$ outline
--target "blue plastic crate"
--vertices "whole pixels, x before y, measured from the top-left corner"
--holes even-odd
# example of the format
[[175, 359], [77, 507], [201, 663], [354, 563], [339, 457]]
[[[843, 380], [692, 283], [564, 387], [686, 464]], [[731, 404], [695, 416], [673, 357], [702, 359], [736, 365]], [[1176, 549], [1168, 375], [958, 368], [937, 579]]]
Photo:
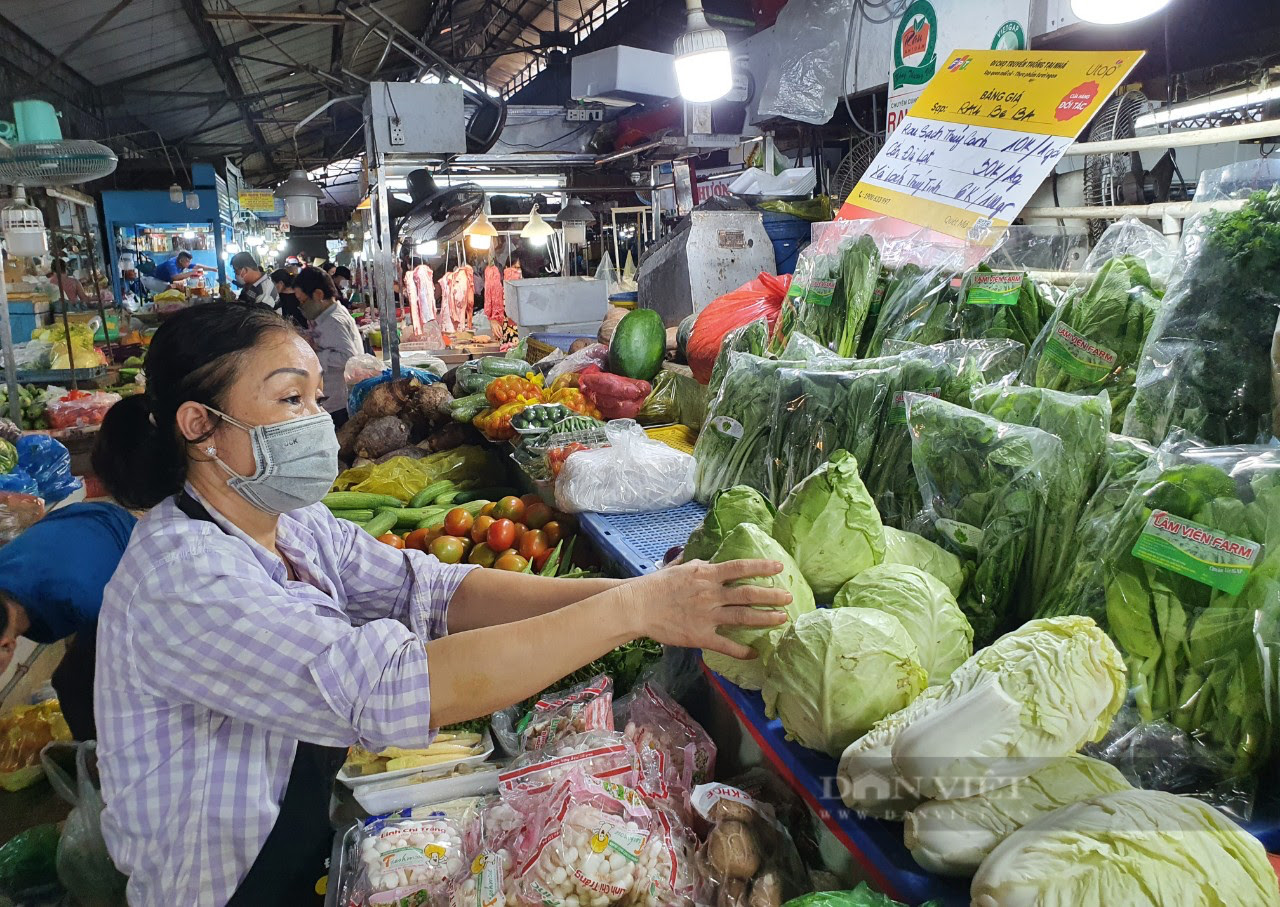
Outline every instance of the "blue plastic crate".
[[575, 341], [585, 339], [594, 342], [597, 337], [590, 335], [567, 333], [534, 332], [530, 334], [530, 339], [536, 340], [549, 346], [555, 347], [567, 353], [570, 347]]
[[624, 515], [609, 515], [593, 513], [582, 514], [579, 518], [583, 531], [609, 560], [629, 576], [640, 576], [656, 571], [664, 556], [671, 548], [684, 545], [692, 531], [702, 523], [707, 509], [695, 501], [674, 509]]

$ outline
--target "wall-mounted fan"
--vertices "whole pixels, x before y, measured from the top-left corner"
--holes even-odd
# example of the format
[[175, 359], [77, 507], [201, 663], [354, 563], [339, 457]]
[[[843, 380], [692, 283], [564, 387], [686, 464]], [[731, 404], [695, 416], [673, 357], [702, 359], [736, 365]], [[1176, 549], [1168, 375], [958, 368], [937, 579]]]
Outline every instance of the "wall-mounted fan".
[[[1145, 203], [1145, 175], [1140, 157], [1135, 151], [1085, 156], [1084, 172], [1084, 196], [1087, 205], [1104, 207]], [[1132, 138], [1136, 135], [1135, 122], [1150, 106], [1148, 99], [1139, 90], [1128, 90], [1108, 100], [1095, 117], [1089, 131], [1087, 142], [1096, 142]], [[1088, 232], [1091, 245], [1096, 243], [1111, 221], [1104, 219], [1089, 219]]]
[[831, 180], [830, 195], [837, 207], [845, 201], [884, 145], [887, 137], [884, 133], [878, 133], [873, 136], [867, 136], [856, 142], [839, 163]]
[[402, 249], [423, 243], [436, 242], [442, 247], [450, 241], [457, 239], [483, 208], [485, 193], [481, 187], [472, 183], [466, 183], [441, 190], [426, 171], [414, 171], [409, 180], [409, 188], [414, 201], [407, 213], [397, 222], [392, 245], [399, 243]]
[[14, 103], [16, 141], [0, 159], [0, 183], [19, 186], [63, 186], [87, 182], [108, 175], [117, 168], [117, 156], [109, 147], [95, 141], [63, 139], [56, 112], [47, 102], [36, 100], [19, 100]]

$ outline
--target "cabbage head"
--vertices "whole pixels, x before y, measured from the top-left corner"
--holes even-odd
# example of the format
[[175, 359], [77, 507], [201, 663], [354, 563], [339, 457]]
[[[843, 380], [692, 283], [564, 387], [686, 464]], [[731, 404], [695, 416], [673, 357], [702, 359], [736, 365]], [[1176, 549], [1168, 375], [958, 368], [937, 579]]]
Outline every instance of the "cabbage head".
[[760, 527], [767, 535], [772, 535], [776, 508], [756, 489], [743, 485], [739, 485], [717, 491], [711, 499], [707, 514], [701, 526], [691, 534], [684, 549], [683, 560], [687, 562], [695, 559], [706, 560], [711, 558], [732, 529], [744, 523], [750, 523]]
[[846, 748], [840, 759], [837, 775], [838, 790], [844, 804], [862, 815], [895, 820], [903, 818], [905, 813], [922, 802], [913, 785], [899, 775], [892, 761], [892, 747], [899, 733], [939, 704], [945, 687], [933, 686], [927, 688], [906, 707], [878, 721], [869, 731]]
[[822, 609], [798, 617], [781, 637], [766, 668], [762, 692], [767, 716], [780, 718], [788, 737], [806, 746], [835, 756], [882, 718], [906, 706], [925, 689], [926, 675], [917, 658], [917, 648], [897, 618], [883, 612], [860, 608]]
[[885, 549], [884, 533], [878, 510], [859, 476], [857, 460], [846, 451], [837, 450], [830, 459], [792, 489], [781, 505], [774, 523], [774, 536], [795, 560], [818, 601], [829, 602], [844, 583], [864, 570], [882, 561]]
[[896, 564], [880, 564], [866, 570], [846, 583], [835, 596], [834, 607], [869, 608], [891, 614], [899, 620], [919, 650], [919, 661], [926, 671], [930, 685], [945, 683], [953, 671], [972, 654], [973, 631], [951, 592], [941, 581], [918, 568]]
[[882, 562], [886, 564], [903, 564], [916, 567], [931, 575], [944, 583], [955, 597], [959, 597], [966, 581], [966, 576], [962, 562], [957, 556], [920, 535], [884, 526], [885, 552]]
[[1236, 907], [1275, 907], [1280, 904], [1276, 875], [1260, 842], [1211, 807], [1198, 800], [1157, 791], [1132, 789], [1100, 795], [1056, 810], [1010, 834], [982, 863], [971, 885], [972, 907], [1119, 905], [1126, 907]]
[[986, 856], [1002, 841], [1019, 828], [1059, 808], [1103, 794], [1129, 789], [1130, 785], [1116, 768], [1105, 762], [1080, 754], [1073, 754], [1049, 764], [1019, 783], [974, 796], [955, 800], [933, 800], [919, 806], [905, 816], [904, 841], [918, 864], [928, 872], [950, 876], [972, 876]]
[[935, 707], [899, 732], [891, 753], [896, 771], [914, 783], [920, 795], [929, 799], [957, 799], [1012, 784], [1105, 734], [1126, 697], [1127, 687], [1124, 660], [1109, 637], [1088, 617], [1074, 615], [1031, 621], [976, 653], [954, 671]]
[[[754, 524], [744, 523], [730, 531], [711, 559], [712, 564], [744, 559], [776, 560], [784, 564], [782, 573], [769, 577], [758, 577], [742, 581], [738, 584], [787, 589], [792, 594], [792, 603], [785, 608], [792, 622], [815, 608], [814, 597], [794, 561], [781, 546], [763, 530]], [[765, 669], [777, 641], [789, 627], [790, 623], [771, 628], [725, 628], [720, 632], [727, 638], [749, 646], [757, 653], [757, 659], [741, 660], [705, 650], [702, 657], [709, 668], [744, 689], [759, 690], [763, 683]]]

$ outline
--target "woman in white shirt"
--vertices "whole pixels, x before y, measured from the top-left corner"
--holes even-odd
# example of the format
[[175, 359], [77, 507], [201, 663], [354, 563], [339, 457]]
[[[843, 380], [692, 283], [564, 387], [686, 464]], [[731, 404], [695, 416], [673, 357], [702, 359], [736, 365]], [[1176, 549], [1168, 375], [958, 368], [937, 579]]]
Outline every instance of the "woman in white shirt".
[[344, 377], [344, 370], [348, 359], [363, 352], [363, 344], [354, 319], [347, 309], [338, 301], [337, 292], [332, 279], [318, 268], [306, 267], [294, 278], [293, 291], [298, 300], [303, 314], [311, 324], [311, 342], [323, 370], [324, 409], [331, 414], [336, 428], [347, 422], [347, 390]]

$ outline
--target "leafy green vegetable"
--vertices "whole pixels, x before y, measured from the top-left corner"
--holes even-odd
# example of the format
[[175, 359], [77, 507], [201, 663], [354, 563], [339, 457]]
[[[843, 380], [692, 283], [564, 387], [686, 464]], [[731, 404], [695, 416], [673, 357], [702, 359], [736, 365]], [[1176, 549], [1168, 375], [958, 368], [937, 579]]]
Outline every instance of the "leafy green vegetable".
[[1134, 397], [1125, 415], [1124, 432], [1159, 444], [1174, 428], [1181, 428], [1211, 444], [1261, 443], [1277, 434], [1274, 418], [1276, 403], [1273, 350], [1280, 299], [1280, 189], [1255, 193], [1241, 210], [1207, 214], [1200, 229], [1189, 232], [1185, 268], [1167, 294], [1140, 360]]
[[774, 524], [774, 535], [783, 548], [792, 556], [818, 601], [829, 602], [845, 582], [883, 559], [885, 545], [882, 525], [877, 510], [858, 474], [858, 462], [847, 451], [837, 450], [827, 462], [793, 488], [779, 508]]
[[1138, 257], [1126, 255], [1107, 260], [1082, 293], [1067, 300], [1037, 340], [1037, 361], [1033, 382], [1038, 386], [1060, 391], [1093, 393], [1104, 388], [1109, 391], [1112, 403], [1112, 429], [1118, 431], [1123, 423], [1125, 410], [1132, 398], [1139, 357], [1158, 310], [1160, 298], [1144, 263]]
[[1044, 538], [1048, 496], [1068, 467], [1064, 445], [1057, 437], [1039, 429], [1010, 424], [928, 396], [908, 394], [907, 403], [912, 442], [912, 459], [932, 528], [945, 545], [963, 559], [973, 576], [959, 603], [973, 627], [975, 646], [986, 645], [1004, 630], [1016, 625], [1019, 615], [1031, 611], [1033, 604], [1019, 599], [1019, 592], [1027, 588], [1034, 561], [1037, 540]]
[[927, 270], [908, 264], [898, 269], [887, 284], [878, 319], [867, 340], [864, 355], [870, 357], [883, 355], [888, 341], [912, 342], [926, 345], [938, 343], [948, 339], [947, 326], [955, 294], [952, 284], [952, 274], [949, 269], [935, 268]]
[[918, 649], [918, 661], [925, 670], [929, 684], [945, 683], [955, 669], [971, 655], [973, 631], [946, 585], [920, 569], [902, 564], [881, 564], [869, 568], [847, 582], [834, 597], [833, 608], [863, 608], [881, 611], [897, 618]]
[[780, 718], [788, 737], [819, 751], [836, 756], [881, 719], [909, 704], [926, 687], [926, 673], [919, 663], [916, 645], [897, 618], [883, 611], [860, 608], [822, 608], [798, 617], [780, 638], [766, 668], [762, 693], [767, 716]]
[[45, 824], [31, 827], [15, 835], [0, 847], [0, 891], [6, 898], [19, 896], [32, 889], [57, 884], [56, 855], [61, 834], [57, 825]]
[[707, 388], [707, 401], [714, 401], [732, 364], [732, 354], [737, 353], [747, 353], [757, 356], [764, 356], [769, 337], [767, 321], [762, 317], [728, 332], [723, 339], [713, 367]]
[[1218, 811], [1197, 800], [1160, 792], [1131, 789], [1101, 795], [1056, 810], [1014, 832], [983, 861], [973, 881], [971, 891], [973, 905], [1028, 904], [1063, 907], [1085, 904], [1125, 905], [1129, 907], [1171, 907], [1175, 905], [1280, 905], [1274, 870], [1261, 843]]
[[[831, 891], [815, 892], [787, 901], [782, 907], [905, 907], [900, 903], [874, 890], [865, 882], [861, 882], [854, 889], [847, 891]], [[938, 907], [938, 903], [930, 900], [919, 907]]]
[[942, 582], [950, 591], [954, 597], [959, 597], [966, 580], [963, 564], [957, 556], [919, 535], [886, 526], [884, 530], [885, 538], [885, 554], [882, 564], [899, 564], [917, 567]]
[[1034, 280], [1024, 275], [1014, 304], [980, 304], [970, 301], [969, 294], [973, 290], [980, 275], [994, 273], [989, 266], [983, 264], [966, 275], [953, 309], [951, 329], [955, 337], [963, 339], [1008, 339], [1018, 341], [1029, 351], [1046, 322], [1052, 315], [1054, 309], [1048, 298], [1041, 293]]
[[880, 271], [880, 254], [874, 240], [868, 234], [856, 238], [844, 237], [836, 250], [803, 252], [783, 306], [770, 348], [774, 353], [781, 353], [793, 331], [802, 333], [845, 359], [856, 354]]
[[12, 471], [18, 464], [18, 454], [15, 446], [7, 440], [0, 438], [0, 473], [7, 473]]
[[[814, 596], [793, 559], [780, 545], [760, 528], [750, 523], [743, 523], [730, 531], [711, 560], [713, 564], [742, 559], [758, 559], [775, 560], [783, 564], [783, 571], [778, 575], [744, 580], [737, 584], [784, 589], [792, 594], [792, 602], [784, 608], [792, 622], [815, 608]], [[789, 625], [770, 628], [727, 628], [722, 631], [727, 638], [751, 647], [758, 657], [751, 660], [741, 660], [704, 650], [703, 657], [708, 667], [744, 689], [760, 689], [764, 680], [764, 675], [777, 643]]]
[[687, 561], [697, 559], [706, 560], [713, 556], [731, 530], [744, 523], [754, 524], [771, 536], [776, 508], [757, 491], [747, 486], [735, 486], [716, 492], [712, 497], [707, 513], [701, 526], [693, 531], [685, 546], [682, 560]]

